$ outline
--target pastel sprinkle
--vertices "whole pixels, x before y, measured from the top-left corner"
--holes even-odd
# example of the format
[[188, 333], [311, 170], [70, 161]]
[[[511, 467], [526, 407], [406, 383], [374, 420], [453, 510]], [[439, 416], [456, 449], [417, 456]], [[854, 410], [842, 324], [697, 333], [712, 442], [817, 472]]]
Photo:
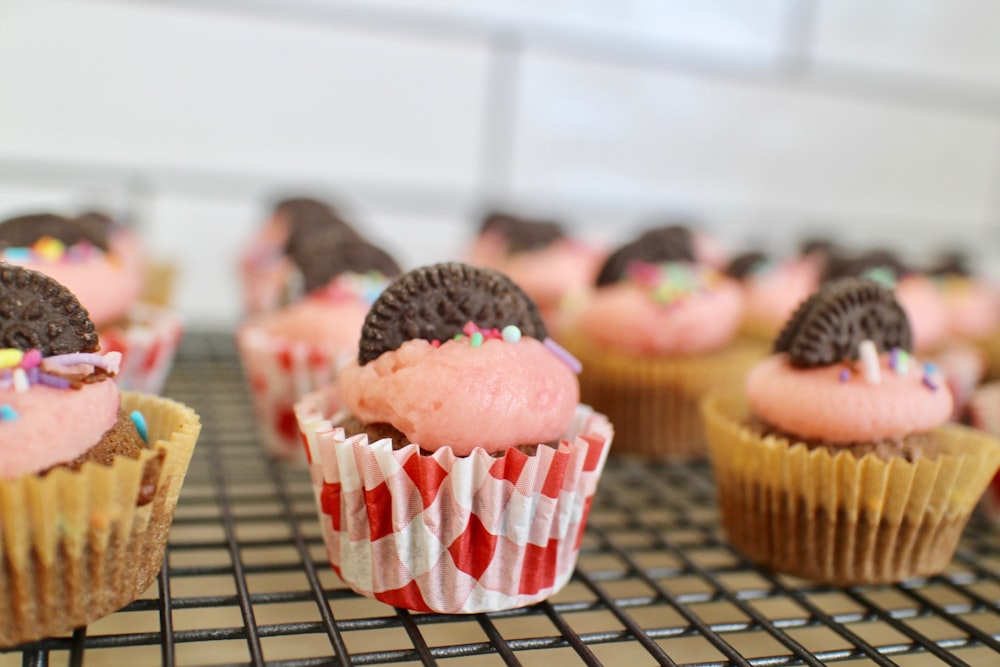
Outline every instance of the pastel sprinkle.
[[478, 347], [482, 345], [484, 340], [483, 334], [477, 331], [471, 335], [470, 343], [472, 347]]
[[17, 412], [11, 405], [7, 404], [2, 404], [0, 407], [0, 421], [12, 421], [17, 420], [19, 416]]
[[20, 368], [16, 368], [13, 372], [12, 379], [14, 390], [18, 393], [23, 393], [28, 391], [30, 385], [28, 377], [24, 369]]
[[503, 340], [509, 343], [515, 343], [519, 342], [522, 336], [521, 330], [515, 325], [506, 325], [502, 331], [502, 336]]
[[139, 410], [134, 410], [129, 415], [135, 426], [138, 433], [144, 442], [148, 443], [148, 430], [145, 418]]
[[870, 384], [880, 384], [881, 380], [881, 371], [879, 361], [877, 348], [874, 341], [865, 338], [859, 345], [859, 356], [863, 366], [865, 380]]
[[849, 368], [845, 368], [840, 371], [839, 376], [839, 381], [843, 383], [847, 382], [851, 376], [851, 372]]
[[19, 365], [24, 357], [24, 352], [16, 348], [4, 348], [0, 350], [0, 368], [11, 368]]
[[23, 368], [33, 368], [39, 366], [42, 360], [42, 355], [40, 349], [34, 348], [25, 352], [19, 364]]
[[65, 378], [47, 373], [43, 372], [39, 372], [38, 379], [39, 384], [62, 389], [68, 388], [71, 386], [71, 382]]
[[65, 252], [65, 244], [60, 240], [50, 237], [42, 237], [33, 247], [34, 251], [43, 258], [51, 261], [61, 258]]
[[923, 369], [925, 374], [930, 375], [938, 373], [938, 369], [933, 363], [929, 362], [925, 362]]
[[472, 321], [468, 321], [463, 327], [463, 334], [471, 337], [475, 333], [480, 332], [480, 328]]
[[440, 348], [442, 342], [438, 339], [434, 339], [430, 341], [432, 348]]
[[922, 379], [922, 384], [932, 391], [937, 391], [938, 386], [933, 380], [930, 376], [926, 375]]
[[582, 370], [582, 366], [581, 362], [565, 349], [557, 343], [551, 337], [546, 337], [543, 344], [551, 352], [568, 366], [575, 373], [579, 374]]
[[910, 355], [904, 350], [898, 348], [894, 348], [893, 352], [896, 353], [896, 357], [894, 369], [898, 375], [905, 375], [908, 370], [908, 366]]
[[462, 338], [464, 334], [458, 333], [453, 337], [453, 340], [457, 341], [462, 339]]

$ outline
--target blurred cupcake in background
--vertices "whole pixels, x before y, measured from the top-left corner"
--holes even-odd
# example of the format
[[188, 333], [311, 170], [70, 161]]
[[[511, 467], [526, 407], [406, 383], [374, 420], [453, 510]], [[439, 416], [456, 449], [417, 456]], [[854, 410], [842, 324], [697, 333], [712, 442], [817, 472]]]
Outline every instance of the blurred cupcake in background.
[[272, 310], [287, 302], [288, 296], [285, 292], [294, 268], [291, 256], [316, 236], [330, 237], [336, 241], [359, 240], [362, 236], [345, 222], [331, 205], [316, 199], [297, 197], [280, 200], [275, 206], [271, 214], [263, 223], [241, 253], [240, 262], [240, 278], [243, 290], [244, 311], [247, 316]]
[[168, 307], [143, 302], [142, 297], [146, 284], [146, 254], [138, 237], [134, 232], [103, 214], [92, 212], [76, 217], [66, 217], [51, 213], [39, 213], [19, 216], [0, 222], [0, 259], [45, 273], [74, 292], [88, 312], [97, 329], [103, 352], [118, 351], [124, 356], [116, 381], [122, 388], [147, 393], [160, 393], [183, 333], [181, 316]]
[[302, 459], [304, 455], [293, 410], [294, 403], [305, 394], [330, 384], [346, 361], [356, 356], [363, 323], [371, 305], [389, 281], [401, 273], [400, 267], [389, 254], [369, 242], [357, 239], [342, 240], [338, 234], [311, 234], [309, 242], [293, 244], [285, 279], [279, 290], [289, 301], [284, 305], [249, 318], [237, 330], [236, 337], [238, 348], [253, 400], [258, 423], [265, 447], [274, 456], [291, 459]]
[[558, 329], [557, 315], [562, 300], [586, 289], [592, 285], [606, 253], [598, 247], [567, 235], [563, 225], [555, 221], [526, 219], [500, 212], [492, 212], [485, 216], [479, 233], [467, 252], [466, 261], [472, 265], [497, 269], [510, 277], [535, 301], [547, 323], [554, 330]]
[[713, 268], [696, 260], [692, 233], [685, 227], [670, 226], [648, 230], [610, 254], [599, 272], [595, 286], [569, 316], [563, 336], [567, 349], [582, 361], [581, 400], [608, 415], [616, 426], [616, 451], [652, 457], [691, 458], [705, 455], [704, 439], [698, 414], [697, 403], [708, 389], [740, 382], [748, 366], [767, 352], [763, 344], [736, 338], [745, 308], [740, 284]]

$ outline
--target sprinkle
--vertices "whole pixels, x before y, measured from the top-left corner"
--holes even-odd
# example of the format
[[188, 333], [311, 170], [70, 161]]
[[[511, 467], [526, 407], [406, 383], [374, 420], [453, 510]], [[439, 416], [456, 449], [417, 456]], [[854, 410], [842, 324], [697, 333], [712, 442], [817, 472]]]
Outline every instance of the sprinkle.
[[502, 331], [502, 336], [503, 340], [509, 343], [515, 343], [519, 342], [522, 336], [521, 330], [515, 325], [506, 325]]
[[48, 386], [62, 389], [69, 388], [72, 383], [65, 378], [47, 373], [43, 372], [39, 372], [38, 377], [38, 383]]
[[0, 350], [0, 368], [11, 368], [19, 365], [24, 357], [24, 353], [22, 350], [15, 348], [4, 348]]
[[34, 252], [44, 259], [51, 261], [60, 259], [65, 254], [65, 244], [60, 240], [50, 237], [42, 237], [34, 244], [33, 248]]
[[851, 376], [851, 371], [847, 368], [843, 368], [839, 374], [839, 382], [843, 383], [847, 382]]
[[27, 369], [36, 367], [40, 365], [42, 359], [42, 355], [40, 350], [36, 348], [33, 348], [24, 353], [23, 357], [19, 363], [20, 367]]
[[582, 363], [577, 359], [564, 348], [557, 343], [550, 337], [546, 337], [544, 341], [544, 346], [558, 358], [566, 364], [573, 371], [578, 374], [582, 371]]
[[11, 405], [7, 404], [2, 404], [0, 407], [0, 421], [12, 421], [17, 420], [19, 416], [17, 412]]
[[473, 334], [481, 331], [479, 327], [472, 321], [468, 321], [463, 327], [463, 333], [467, 336], [472, 336]]
[[889, 289], [895, 289], [896, 283], [896, 277], [894, 272], [888, 267], [884, 266], [880, 266], [864, 271], [862, 275], [876, 282]]
[[454, 335], [453, 340], [457, 341], [462, 339], [464, 334], [458, 333]]
[[891, 350], [889, 363], [890, 367], [899, 375], [905, 375], [908, 370], [909, 355], [906, 351], [899, 348], [894, 348]]
[[472, 333], [470, 343], [472, 347], [478, 347], [482, 345], [484, 340], [483, 334], [479, 331]]
[[875, 343], [869, 339], [865, 339], [859, 345], [859, 356], [862, 361], [865, 379], [869, 384], [880, 384], [881, 380], [878, 352]]
[[148, 430], [145, 418], [139, 410], [134, 410], [129, 415], [135, 426], [138, 433], [144, 442], [148, 443]]
[[440, 348], [442, 342], [438, 339], [434, 339], [430, 341], [432, 348]]
[[3, 252], [4, 259], [9, 260], [7, 261], [18, 263], [26, 261], [30, 259], [31, 255], [30, 249], [26, 247], [8, 247]]
[[30, 384], [25, 370], [17, 367], [13, 372], [12, 378], [14, 390], [18, 393], [23, 393], [29, 390]]
[[922, 378], [922, 383], [929, 389], [936, 392], [939, 386], [935, 376], [939, 373], [937, 368], [933, 363], [927, 362], [923, 365], [924, 374]]

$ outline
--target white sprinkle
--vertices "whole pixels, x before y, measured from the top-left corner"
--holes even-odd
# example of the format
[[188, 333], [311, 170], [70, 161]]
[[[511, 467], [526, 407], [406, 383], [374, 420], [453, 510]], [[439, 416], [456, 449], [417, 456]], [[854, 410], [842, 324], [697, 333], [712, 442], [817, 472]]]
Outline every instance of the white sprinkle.
[[16, 368], [13, 372], [13, 384], [14, 390], [18, 393], [24, 393], [28, 391], [30, 384], [26, 373], [23, 368]]
[[859, 356], [863, 366], [865, 380], [870, 384], [880, 384], [881, 380], [880, 363], [877, 349], [875, 343], [869, 339], [865, 339], [859, 345]]

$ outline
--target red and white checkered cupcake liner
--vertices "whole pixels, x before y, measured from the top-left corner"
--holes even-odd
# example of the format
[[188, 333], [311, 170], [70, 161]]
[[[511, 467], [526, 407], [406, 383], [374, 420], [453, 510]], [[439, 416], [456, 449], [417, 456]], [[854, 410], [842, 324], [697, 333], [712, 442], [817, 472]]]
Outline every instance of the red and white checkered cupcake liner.
[[101, 352], [118, 351], [122, 353], [122, 363], [115, 380], [122, 390], [159, 395], [165, 383], [184, 332], [183, 319], [170, 308], [141, 303], [130, 309], [127, 324], [113, 326], [99, 331]]
[[540, 446], [533, 456], [512, 448], [495, 458], [479, 448], [467, 457], [456, 457], [448, 447], [431, 454], [421, 454], [416, 443], [394, 450], [389, 440], [370, 443], [364, 434], [346, 438], [342, 429], [331, 426], [328, 399], [321, 393], [309, 395], [295, 409], [310, 462], [311, 476], [327, 552], [332, 567], [355, 592], [392, 605], [418, 611], [446, 613], [480, 613], [534, 604], [556, 593], [568, 582], [574, 569], [590, 507], [614, 434], [606, 417], [585, 406], [578, 407], [571, 429], [557, 447]]
[[[1000, 380], [981, 385], [975, 390], [968, 404], [968, 413], [973, 426], [1000, 438]], [[980, 502], [979, 509], [996, 525], [1000, 525], [1000, 472], [994, 478]]]
[[306, 459], [294, 410], [294, 403], [308, 394], [331, 384], [337, 377], [339, 370], [356, 351], [347, 352], [332, 346], [321, 346], [287, 339], [269, 334], [256, 325], [246, 324], [237, 333], [236, 340], [244, 372], [247, 378], [260, 434], [265, 448], [270, 455], [283, 459], [304, 462]]

